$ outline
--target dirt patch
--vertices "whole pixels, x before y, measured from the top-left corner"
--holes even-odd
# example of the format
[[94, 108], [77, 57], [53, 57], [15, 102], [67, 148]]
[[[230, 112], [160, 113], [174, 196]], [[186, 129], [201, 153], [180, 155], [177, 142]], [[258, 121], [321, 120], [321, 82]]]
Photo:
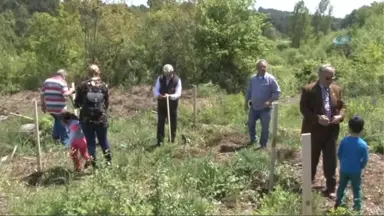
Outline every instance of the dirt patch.
[[[31, 156], [25, 157], [27, 156], [18, 155], [13, 158], [7, 165], [3, 167], [2, 173], [9, 176], [12, 180], [22, 180], [27, 178], [27, 176], [39, 176], [39, 173], [37, 173], [37, 161], [35, 157]], [[55, 152], [49, 151], [42, 154], [42, 162], [43, 170], [46, 171], [54, 169], [59, 164], [63, 166], [73, 168], [70, 165], [71, 161], [68, 157], [67, 152]]]
[[209, 154], [213, 155], [216, 162], [221, 163], [227, 160], [234, 152], [238, 151], [247, 147], [247, 140], [243, 134], [236, 132], [232, 131], [227, 133], [220, 133], [216, 136], [214, 136], [208, 141], [206, 146], [202, 147], [196, 147], [185, 145], [180, 145], [174, 152], [172, 157], [180, 159], [188, 156], [197, 157], [201, 157], [206, 156]]
[[242, 149], [246, 148], [248, 143], [247, 140], [243, 134], [236, 132], [230, 132], [232, 133], [227, 133], [222, 135], [220, 139], [219, 138], [215, 146], [211, 144], [211, 145], [209, 149], [214, 155], [215, 157], [215, 161], [221, 163], [222, 163], [228, 160], [233, 153]]
[[[384, 207], [383, 203], [384, 199], [384, 179], [383, 181], [384, 171], [383, 169], [384, 165], [384, 156], [379, 154], [375, 154], [371, 153], [367, 166], [363, 175], [362, 182], [362, 187], [364, 199], [363, 201], [364, 209], [364, 215], [383, 215], [384, 211]], [[312, 187], [317, 190], [326, 188], [325, 187], [326, 180], [323, 173], [323, 169], [322, 156], [320, 156], [320, 160], [317, 169], [316, 178]], [[351, 208], [353, 204], [353, 196], [352, 191], [350, 185], [349, 185], [346, 192], [346, 201]], [[302, 173], [301, 172], [301, 152], [298, 152], [295, 158], [290, 162], [294, 163], [297, 168], [298, 172]], [[334, 207], [335, 201], [328, 198], [325, 206], [328, 210]], [[336, 179], [339, 180], [339, 168], [337, 168], [336, 173]]]
[[111, 116], [134, 116], [137, 112], [145, 110], [155, 109], [156, 102], [153, 98], [152, 87], [150, 86], [135, 86], [126, 90], [115, 88], [110, 90], [110, 108], [109, 112]]
[[190, 146], [182, 145], [176, 148], [173, 152], [172, 158], [182, 159], [190, 157], [202, 157], [207, 155], [207, 153], [204, 149], [196, 147]]
[[25, 91], [10, 95], [0, 95], [0, 99], [2, 102], [0, 106], [0, 114], [9, 112], [13, 112], [19, 114], [24, 114], [29, 115], [33, 114], [34, 110], [33, 106], [32, 101], [39, 98], [39, 94], [37, 92], [29, 91]]
[[279, 162], [283, 162], [283, 163], [289, 160], [292, 160], [298, 157], [299, 153], [298, 152], [295, 148], [288, 147], [284, 147], [284, 145], [280, 144], [278, 144], [276, 145], [280, 147], [277, 147], [276, 152], [277, 159]]
[[[138, 85], [127, 89], [113, 88], [110, 89], [110, 108], [109, 113], [111, 117], [128, 117], [136, 115], [139, 111], [152, 110], [156, 111], [156, 101], [153, 97], [153, 87], [148, 85]], [[39, 92], [33, 91], [24, 91], [9, 95], [0, 95], [0, 100], [3, 102], [0, 106], [0, 115], [11, 112], [32, 116], [34, 110], [32, 103], [33, 99], [38, 99], [38, 105], [40, 105]], [[193, 104], [193, 94], [191, 89], [185, 89], [182, 94], [181, 103], [184, 103], [192, 108]], [[207, 103], [208, 105], [207, 99], [203, 98], [197, 98], [197, 108], [203, 108]], [[68, 102], [69, 110], [73, 106]]]

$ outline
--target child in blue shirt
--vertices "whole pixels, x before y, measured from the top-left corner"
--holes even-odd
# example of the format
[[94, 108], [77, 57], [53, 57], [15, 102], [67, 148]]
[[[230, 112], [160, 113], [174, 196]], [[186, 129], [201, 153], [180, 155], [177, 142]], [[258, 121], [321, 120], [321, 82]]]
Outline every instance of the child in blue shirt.
[[339, 146], [337, 154], [340, 164], [340, 169], [339, 186], [337, 192], [337, 196], [335, 208], [339, 206], [343, 206], [344, 202], [345, 190], [350, 180], [351, 181], [354, 199], [354, 204], [353, 209], [357, 211], [362, 211], [362, 199], [361, 178], [362, 172], [366, 165], [369, 157], [369, 152], [367, 143], [360, 137], [360, 135], [364, 128], [364, 120], [359, 116], [353, 116], [349, 121], [349, 127], [350, 135], [343, 138]]

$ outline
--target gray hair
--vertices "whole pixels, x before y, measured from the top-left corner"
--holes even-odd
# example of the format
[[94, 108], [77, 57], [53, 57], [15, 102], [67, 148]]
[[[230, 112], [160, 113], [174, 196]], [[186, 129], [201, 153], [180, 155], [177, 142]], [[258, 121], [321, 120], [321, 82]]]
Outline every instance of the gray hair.
[[268, 64], [267, 60], [263, 59], [259, 59], [256, 63], [256, 67], [259, 68], [260, 64], [263, 63]]
[[174, 69], [172, 65], [168, 64], [167, 64], [163, 66], [163, 72], [166, 73], [170, 73], [174, 72]]
[[330, 64], [324, 64], [320, 65], [320, 66], [318, 70], [318, 73], [321, 73], [326, 71], [330, 69], [334, 70], [335, 68]]
[[64, 77], [68, 76], [68, 72], [64, 69], [60, 69], [56, 71], [55, 74], [56, 75]]

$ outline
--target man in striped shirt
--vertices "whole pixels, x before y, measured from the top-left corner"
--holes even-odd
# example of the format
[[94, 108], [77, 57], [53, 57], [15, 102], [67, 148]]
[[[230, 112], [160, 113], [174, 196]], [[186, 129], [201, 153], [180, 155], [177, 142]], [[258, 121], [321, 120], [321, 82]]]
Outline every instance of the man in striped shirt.
[[68, 89], [66, 78], [68, 74], [66, 70], [60, 69], [50, 78], [46, 79], [42, 87], [41, 92], [41, 107], [43, 112], [51, 114], [54, 119], [54, 124], [52, 134], [53, 140], [60, 140], [62, 144], [66, 144], [69, 138], [68, 132], [66, 128], [60, 120], [58, 115], [64, 111], [66, 111], [66, 97], [74, 93], [75, 89]]

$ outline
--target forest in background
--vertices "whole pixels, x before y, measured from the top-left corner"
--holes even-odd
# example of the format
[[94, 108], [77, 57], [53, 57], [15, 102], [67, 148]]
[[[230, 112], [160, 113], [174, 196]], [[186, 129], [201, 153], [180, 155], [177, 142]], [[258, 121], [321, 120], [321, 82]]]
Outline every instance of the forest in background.
[[[349, 93], [369, 94], [373, 91], [382, 93], [383, 43], [382, 25], [383, 3], [374, 3], [370, 6], [359, 8], [341, 20], [332, 18], [332, 8], [330, 0], [321, 0], [316, 14], [310, 15], [303, 1], [298, 1], [291, 13], [259, 9], [258, 11], [249, 9], [254, 2], [250, 0], [213, 0], [199, 1], [153, 0], [148, 1], [149, 8], [142, 5], [129, 7], [121, 3], [107, 4], [97, 0], [66, 0], [61, 2], [57, 0], [0, 0], [0, 55], [0, 89], [4, 92], [16, 92], [22, 90], [37, 90], [45, 78], [59, 68], [67, 68], [71, 73], [72, 79], [81, 80], [87, 64], [92, 63], [100, 64], [105, 79], [111, 86], [130, 86], [143, 83], [152, 85], [163, 64], [171, 63], [183, 79], [185, 85], [213, 82], [229, 92], [237, 92], [244, 89], [244, 85], [250, 74], [254, 73], [255, 61], [259, 58], [266, 58], [271, 64], [271, 71], [292, 83], [285, 87], [285, 95], [297, 92], [298, 86], [310, 80], [317, 65], [323, 62], [330, 62], [336, 66], [339, 78], [352, 89], [347, 88]], [[348, 46], [336, 47], [332, 44], [333, 37], [345, 34], [352, 36], [352, 42]], [[349, 79], [352, 75], [360, 79]], [[368, 82], [360, 83], [361, 79]]]

